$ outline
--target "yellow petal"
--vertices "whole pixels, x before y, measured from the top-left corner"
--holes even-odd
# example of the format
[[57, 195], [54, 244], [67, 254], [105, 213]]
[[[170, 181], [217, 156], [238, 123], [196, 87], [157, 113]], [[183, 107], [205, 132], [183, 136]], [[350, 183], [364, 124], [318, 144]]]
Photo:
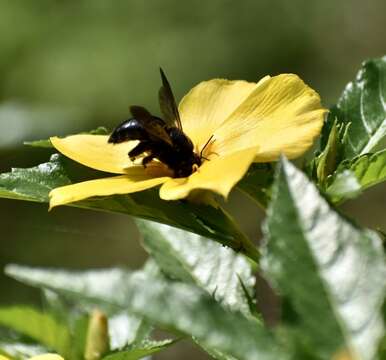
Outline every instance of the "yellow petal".
[[161, 177], [156, 177], [144, 171], [143, 167], [135, 167], [130, 169], [130, 172], [126, 175], [118, 176], [87, 181], [74, 184], [53, 189], [49, 194], [50, 200], [50, 209], [56, 206], [62, 205], [82, 200], [96, 196], [107, 196], [117, 194], [126, 194], [145, 190], [154, 187], [163, 183], [171, 178], [165, 176]]
[[254, 145], [259, 147], [255, 161], [264, 162], [277, 160], [278, 156], [283, 153], [289, 158], [294, 158], [303, 154], [312, 144], [315, 138], [320, 132], [326, 111], [321, 105], [319, 95], [309, 87], [297, 76], [293, 74], [283, 74], [266, 80], [250, 94], [248, 98], [242, 103], [214, 133], [214, 141], [211, 150], [221, 155], [234, 152]]
[[218, 157], [206, 162], [193, 174], [186, 178], [172, 178], [164, 183], [160, 190], [160, 197], [165, 200], [175, 200], [185, 198], [194, 190], [210, 190], [219, 194], [226, 198], [233, 187], [244, 175], [253, 161], [255, 155], [258, 150], [255, 148], [250, 148], [222, 157]]
[[270, 76], [266, 76], [258, 84], [244, 81], [231, 81], [223, 79], [215, 79], [208, 81], [202, 82], [189, 91], [180, 102], [179, 106], [179, 110], [184, 131], [190, 138], [197, 147], [199, 151], [208, 139], [214, 132], [229, 116], [240, 104], [244, 102], [249, 95]]
[[41, 355], [35, 356], [29, 359], [30, 360], [65, 360], [62, 357], [56, 354], [45, 354]]
[[54, 137], [50, 138], [52, 144], [58, 151], [71, 159], [91, 168], [107, 172], [119, 174], [126, 173], [126, 169], [133, 165], [128, 156], [128, 152], [139, 142], [135, 141], [132, 141], [119, 144], [108, 144], [108, 136], [102, 135], [93, 135], [79, 134], [62, 138]]
[[2, 355], [0, 355], [0, 360], [10, 360], [10, 359]]

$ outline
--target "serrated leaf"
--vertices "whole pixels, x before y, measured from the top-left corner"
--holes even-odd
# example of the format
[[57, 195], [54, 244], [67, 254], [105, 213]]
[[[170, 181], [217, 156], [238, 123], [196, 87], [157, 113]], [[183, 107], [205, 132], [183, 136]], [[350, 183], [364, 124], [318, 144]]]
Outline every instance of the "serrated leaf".
[[101, 359], [104, 360], [135, 360], [144, 358], [144, 357], [164, 350], [174, 344], [177, 340], [165, 340], [161, 341], [146, 341], [139, 344], [135, 344], [135, 345], [126, 350], [117, 351], [106, 356]]
[[315, 186], [287, 160], [281, 159], [265, 229], [266, 242], [263, 249], [262, 267], [275, 286], [291, 306], [295, 318], [291, 321], [284, 319], [285, 324], [298, 333], [298, 339], [315, 353], [323, 358], [331, 358], [345, 349], [361, 359], [374, 359], [379, 342], [384, 333], [384, 327], [381, 309], [385, 294], [386, 284], [386, 268], [381, 241], [378, 235], [372, 231], [360, 229], [336, 213], [318, 192]]
[[[90, 209], [122, 213], [170, 225], [208, 237], [245, 254], [254, 260], [258, 261], [258, 252], [254, 244], [243, 234], [232, 220], [221, 208], [208, 205], [201, 205], [180, 201], [164, 201], [159, 198], [158, 189], [154, 189], [126, 195], [118, 195], [107, 197], [98, 197], [70, 204], [72, 206]], [[54, 154], [49, 162], [27, 169], [14, 169], [9, 173], [0, 174], [0, 197], [23, 200], [42, 202], [47, 202], [49, 192], [56, 187], [71, 184], [73, 176], [69, 174], [63, 160], [62, 156]]]
[[373, 154], [365, 154], [355, 158], [352, 160], [347, 160], [341, 163], [336, 171], [328, 181], [327, 194], [336, 202], [349, 198], [355, 197], [367, 188], [373, 186], [386, 180], [386, 149]]
[[236, 358], [232, 356], [221, 352], [216, 349], [210, 348], [197, 341], [196, 339], [193, 339], [200, 347], [210, 355], [213, 359], [220, 360], [237, 360]]
[[[118, 268], [92, 270], [79, 272], [49, 269], [32, 268], [24, 266], [14, 265], [8, 265], [5, 270], [6, 274], [26, 284], [40, 288], [52, 290], [72, 300], [75, 300], [78, 307], [83, 306], [88, 310], [95, 308], [96, 304], [100, 305], [102, 310], [106, 312], [109, 316], [109, 327], [110, 343], [111, 349], [118, 349], [135, 342], [140, 341], [147, 337], [151, 328], [150, 324], [146, 322], [143, 318], [125, 311], [115, 305], [109, 306], [114, 301], [106, 301], [109, 297], [113, 298], [118, 297], [122, 303], [126, 299], [125, 287], [132, 273], [124, 269]], [[142, 271], [155, 275], [158, 271], [157, 268], [149, 262]], [[92, 293], [94, 297], [94, 301], [82, 295], [83, 290], [86, 294]]]
[[51, 158], [49, 162], [41, 164], [35, 167], [25, 169], [15, 168], [9, 173], [4, 173], [0, 174], [0, 196], [6, 198], [42, 202], [48, 202], [48, 192], [55, 187], [67, 185], [71, 183], [60, 160], [60, 156], [55, 154]]
[[342, 94], [335, 108], [331, 109], [330, 120], [331, 123], [336, 115], [339, 123], [347, 124], [350, 123], [347, 134], [347, 141], [344, 147], [344, 158], [351, 159], [356, 156], [371, 152], [386, 134], [386, 57], [369, 60], [363, 63], [361, 68], [357, 75], [356, 79], [348, 84]]
[[137, 224], [143, 236], [143, 245], [165, 274], [176, 279], [194, 284], [211, 294], [224, 305], [250, 315], [248, 301], [238, 278], [242, 279], [248, 293], [253, 295], [255, 281], [252, 271], [251, 265], [244, 256], [236, 254], [235, 252], [201, 236], [168, 226], [147, 221], [137, 220]]
[[[281, 351], [271, 335], [259, 322], [254, 319], [243, 317], [241, 313], [227, 310], [216, 301], [205, 291], [195, 286], [178, 282], [170, 282], [158, 277], [141, 272], [134, 272], [118, 287], [114, 287], [115, 292], [106, 292], [94, 287], [86, 287], [76, 280], [81, 274], [74, 274], [72, 283], [68, 277], [63, 283], [63, 274], [56, 271], [40, 271], [34, 274], [31, 268], [29, 272], [19, 268], [12, 267], [7, 269], [8, 274], [38, 286], [47, 287], [54, 291], [66, 293], [70, 296], [77, 298], [87, 298], [93, 301], [104, 302], [111, 306], [115, 306], [124, 310], [128, 309], [163, 327], [194, 337], [205, 346], [233, 356], [240, 360], [271, 359], [286, 359], [287, 355]], [[104, 281], [100, 280], [100, 284], [104, 284]]]
[[273, 177], [274, 173], [273, 168], [271, 164], [253, 164], [249, 170], [242, 180], [237, 184], [237, 188], [248, 195], [255, 201], [264, 209], [266, 208], [270, 200], [271, 194], [271, 186], [273, 182]]
[[172, 328], [185, 334], [193, 336], [206, 346], [234, 356], [239, 359], [257, 359], [286, 358], [278, 349], [276, 344], [260, 323], [245, 318], [238, 313], [225, 310], [207, 293], [194, 286], [181, 283], [173, 283], [150, 279], [138, 278], [133, 278], [128, 291], [132, 295], [129, 307], [162, 326]]
[[34, 340], [42, 345], [54, 350], [59, 353], [70, 356], [71, 352], [71, 334], [65, 325], [60, 323], [48, 313], [43, 313], [33, 308], [25, 306], [12, 306], [0, 308], [0, 325], [7, 327]]

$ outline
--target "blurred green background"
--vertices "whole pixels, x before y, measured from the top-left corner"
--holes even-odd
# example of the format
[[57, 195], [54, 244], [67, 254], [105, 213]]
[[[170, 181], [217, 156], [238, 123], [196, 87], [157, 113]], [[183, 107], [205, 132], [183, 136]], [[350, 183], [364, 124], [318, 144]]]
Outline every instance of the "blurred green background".
[[[325, 107], [334, 103], [347, 82], [353, 79], [363, 59], [382, 56], [386, 53], [386, 1], [332, 0], [315, 1], [305, 0], [194, 1], [161, 0], [147, 1], [141, 0], [117, 1], [97, 0], [0, 0], [0, 171], [9, 171], [11, 167], [28, 167], [48, 159], [50, 151], [22, 146], [23, 141], [89, 130], [101, 125], [111, 128], [128, 116], [128, 105], [141, 104], [157, 113], [157, 94], [160, 83], [158, 67], [162, 66], [167, 73], [178, 99], [195, 84], [203, 80], [218, 77], [255, 81], [267, 74], [273, 75], [284, 72], [295, 72], [321, 94]], [[146, 256], [139, 243], [139, 236], [131, 220], [124, 216], [90, 212], [78, 209], [60, 208], [48, 213], [47, 206], [0, 199], [0, 223], [1, 227], [0, 268], [10, 262], [41, 266], [58, 266], [70, 268], [102, 267], [116, 265], [140, 266]], [[358, 199], [345, 205], [344, 211], [366, 226], [385, 228], [385, 188], [376, 187]], [[228, 205], [249, 235], [257, 241], [260, 236], [260, 224], [263, 214], [244, 198], [235, 192]], [[31, 302], [39, 299], [36, 292], [0, 275], [0, 303]], [[189, 351], [194, 359], [207, 357], [186, 344], [158, 355], [157, 359], [177, 359]]]

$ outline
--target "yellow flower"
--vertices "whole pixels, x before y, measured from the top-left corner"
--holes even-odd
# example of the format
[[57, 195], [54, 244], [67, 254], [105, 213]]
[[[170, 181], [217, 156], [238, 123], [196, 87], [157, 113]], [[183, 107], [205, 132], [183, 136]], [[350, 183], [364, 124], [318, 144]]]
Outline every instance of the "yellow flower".
[[213, 140], [205, 149], [203, 155], [206, 159], [198, 169], [186, 178], [173, 178], [170, 170], [160, 162], [154, 161], [145, 168], [137, 161], [131, 162], [127, 153], [139, 142], [133, 141], [114, 145], [108, 143], [108, 136], [98, 135], [76, 135], [63, 138], [51, 137], [52, 145], [64, 155], [86, 166], [102, 171], [119, 175], [74, 184], [57, 188], [50, 192], [50, 208], [96, 196], [106, 196], [116, 194], [126, 194], [160, 186], [160, 197], [165, 200], [175, 200], [185, 198], [194, 190], [208, 190], [218, 193], [226, 198], [232, 188], [243, 176], [253, 162], [266, 162], [275, 161], [282, 152], [289, 158], [295, 158], [303, 154], [311, 145], [320, 132], [326, 110], [321, 107], [319, 95], [294, 74], [282, 74], [274, 77], [266, 76], [257, 83], [216, 79], [203, 82], [194, 87], [182, 100], [179, 105], [179, 111], [184, 132], [192, 141], [198, 154], [211, 136]]

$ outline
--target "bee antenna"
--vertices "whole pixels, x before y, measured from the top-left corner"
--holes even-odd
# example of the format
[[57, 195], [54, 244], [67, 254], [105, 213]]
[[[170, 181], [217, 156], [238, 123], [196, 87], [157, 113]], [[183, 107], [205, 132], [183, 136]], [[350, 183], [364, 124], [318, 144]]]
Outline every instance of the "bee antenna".
[[214, 135], [214, 134], [210, 136], [210, 137], [203, 147], [200, 152], [200, 156], [201, 160], [203, 158], [205, 159], [202, 155], [206, 147], [210, 144], [212, 139], [213, 139]]

